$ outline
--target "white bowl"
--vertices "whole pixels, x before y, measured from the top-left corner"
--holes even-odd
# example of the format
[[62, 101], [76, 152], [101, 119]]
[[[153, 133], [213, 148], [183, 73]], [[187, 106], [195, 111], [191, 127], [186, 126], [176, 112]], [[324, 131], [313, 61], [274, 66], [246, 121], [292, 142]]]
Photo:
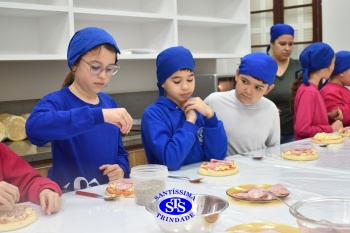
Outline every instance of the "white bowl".
[[195, 198], [196, 197], [192, 204], [192, 210], [191, 210], [194, 215], [194, 217], [186, 221], [178, 222], [173, 222], [162, 220], [157, 217], [157, 213], [162, 212], [159, 207], [159, 205], [163, 199], [155, 200], [151, 203], [146, 206], [147, 211], [154, 215], [155, 220], [157, 224], [164, 232], [169, 233], [199, 233], [210, 232], [216, 225], [220, 217], [220, 213], [226, 209], [230, 204], [224, 199], [219, 197], [208, 195], [198, 194], [194, 194]]
[[299, 227], [301, 233], [350, 233], [350, 197], [319, 197], [297, 202], [293, 204], [289, 211], [297, 220]]

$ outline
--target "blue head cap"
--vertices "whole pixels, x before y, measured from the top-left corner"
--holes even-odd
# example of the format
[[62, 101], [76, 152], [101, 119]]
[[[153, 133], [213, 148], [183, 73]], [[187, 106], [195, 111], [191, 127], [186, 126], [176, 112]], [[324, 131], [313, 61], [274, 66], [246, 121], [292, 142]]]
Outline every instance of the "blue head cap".
[[349, 69], [350, 67], [350, 52], [348, 51], [340, 51], [336, 53], [335, 54], [336, 57], [334, 69], [332, 75], [336, 75], [341, 73]]
[[299, 59], [301, 63], [302, 68], [297, 71], [295, 75], [297, 79], [299, 71], [303, 71], [303, 77], [302, 81], [305, 85], [309, 86], [310, 84], [308, 80], [309, 74], [309, 72], [311, 72], [323, 69], [328, 67], [330, 64], [334, 56], [334, 52], [332, 48], [327, 44], [322, 42], [315, 42], [306, 47], [301, 53], [299, 57]]
[[[276, 40], [276, 39], [282, 35], [286, 35], [284, 34], [290, 35], [294, 37], [294, 30], [290, 25], [286, 24], [274, 24], [270, 29], [270, 42], [272, 42]], [[270, 43], [267, 47], [267, 49], [266, 53], [269, 53], [270, 47]]]
[[274, 81], [277, 73], [278, 67], [276, 62], [273, 58], [266, 54], [261, 52], [254, 52], [243, 57], [240, 64], [239, 69], [239, 73], [242, 74], [251, 76], [255, 78], [257, 78], [264, 81], [270, 86]]
[[67, 59], [69, 68], [71, 68], [80, 57], [95, 47], [99, 45], [108, 43], [112, 45], [116, 49], [117, 53], [121, 53], [113, 37], [109, 33], [104, 30], [100, 28], [94, 27], [87, 27], [76, 32], [70, 41], [68, 48], [67, 55]]
[[181, 69], [191, 69], [194, 73], [195, 67], [195, 63], [192, 55], [190, 51], [182, 46], [178, 46], [174, 47], [171, 47], [162, 51], [157, 57], [156, 63], [157, 71], [157, 80], [158, 80], [157, 84], [159, 91], [159, 95], [162, 96], [164, 95], [164, 90], [161, 85], [174, 73]]

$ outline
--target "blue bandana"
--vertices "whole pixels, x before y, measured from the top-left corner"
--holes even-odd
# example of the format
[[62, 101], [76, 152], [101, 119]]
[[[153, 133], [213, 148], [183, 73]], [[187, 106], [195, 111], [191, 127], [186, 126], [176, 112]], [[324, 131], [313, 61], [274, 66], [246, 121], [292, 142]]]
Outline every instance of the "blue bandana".
[[[290, 25], [286, 24], [274, 24], [270, 29], [270, 42], [274, 42], [276, 39], [282, 35], [286, 35], [284, 34], [290, 35], [294, 37], [294, 30]], [[270, 43], [267, 47], [267, 49], [266, 53], [269, 53], [270, 47]]]
[[67, 55], [67, 59], [69, 68], [71, 68], [79, 58], [89, 51], [95, 47], [99, 45], [108, 43], [112, 45], [116, 49], [117, 53], [121, 53], [115, 41], [111, 35], [104, 30], [100, 28], [94, 27], [87, 27], [76, 32], [70, 41], [68, 48]]
[[334, 70], [332, 74], [332, 75], [336, 75], [342, 73], [350, 68], [350, 52], [348, 51], [340, 51], [336, 53], [335, 54], [336, 58], [335, 63]]
[[191, 69], [194, 73], [195, 67], [195, 63], [191, 52], [187, 49], [181, 46], [177, 46], [175, 47], [171, 47], [161, 52], [157, 57], [156, 63], [157, 69], [157, 80], [158, 80], [157, 84], [159, 91], [159, 95], [162, 96], [164, 95], [164, 90], [161, 85], [174, 73], [181, 69]]
[[243, 57], [241, 61], [241, 63], [239, 67], [239, 74], [241, 74], [248, 75], [261, 80], [265, 81], [269, 86], [272, 85], [275, 79], [277, 73], [278, 67], [276, 62], [273, 58], [266, 54], [261, 52], [254, 52]]
[[334, 56], [334, 52], [332, 48], [327, 44], [322, 42], [315, 42], [305, 48], [301, 53], [299, 59], [301, 63], [302, 68], [297, 71], [296, 72], [295, 76], [298, 77], [298, 73], [303, 70], [303, 77], [302, 81], [305, 85], [309, 86], [310, 84], [308, 80], [309, 74], [309, 72], [311, 72], [319, 70], [326, 68], [330, 65], [332, 60]]

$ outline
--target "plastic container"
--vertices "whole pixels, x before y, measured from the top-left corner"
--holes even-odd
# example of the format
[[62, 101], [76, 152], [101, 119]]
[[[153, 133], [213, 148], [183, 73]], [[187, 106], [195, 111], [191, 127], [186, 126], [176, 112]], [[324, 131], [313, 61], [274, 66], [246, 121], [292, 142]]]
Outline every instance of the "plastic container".
[[166, 180], [168, 176], [168, 171], [167, 167], [163, 165], [151, 164], [143, 165], [132, 167], [131, 170], [130, 177], [133, 181], [135, 193], [135, 200], [136, 204], [145, 206], [153, 201], [155, 196], [166, 189]]
[[[333, 232], [340, 233], [350, 233], [350, 197], [319, 197], [297, 202], [289, 209], [290, 213], [296, 218], [301, 233], [329, 233]], [[294, 207], [297, 211], [297, 212], [293, 209]]]

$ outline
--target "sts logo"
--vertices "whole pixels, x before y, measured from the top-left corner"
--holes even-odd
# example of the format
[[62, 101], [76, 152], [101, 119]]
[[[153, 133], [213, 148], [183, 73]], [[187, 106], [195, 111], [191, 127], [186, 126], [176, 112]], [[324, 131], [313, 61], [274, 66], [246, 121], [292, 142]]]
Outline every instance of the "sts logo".
[[188, 200], [184, 198], [178, 197], [173, 197], [171, 198], [167, 198], [161, 201], [159, 205], [159, 209], [160, 209], [165, 213], [171, 214], [174, 215], [179, 215], [184, 214], [192, 210], [192, 203]]
[[171, 222], [181, 222], [186, 221], [194, 217], [192, 210], [192, 203], [195, 199], [195, 196], [188, 192], [183, 190], [174, 189], [170, 190], [167, 190], [160, 193], [154, 198], [159, 202], [159, 210], [156, 216], [160, 219], [164, 221]]

